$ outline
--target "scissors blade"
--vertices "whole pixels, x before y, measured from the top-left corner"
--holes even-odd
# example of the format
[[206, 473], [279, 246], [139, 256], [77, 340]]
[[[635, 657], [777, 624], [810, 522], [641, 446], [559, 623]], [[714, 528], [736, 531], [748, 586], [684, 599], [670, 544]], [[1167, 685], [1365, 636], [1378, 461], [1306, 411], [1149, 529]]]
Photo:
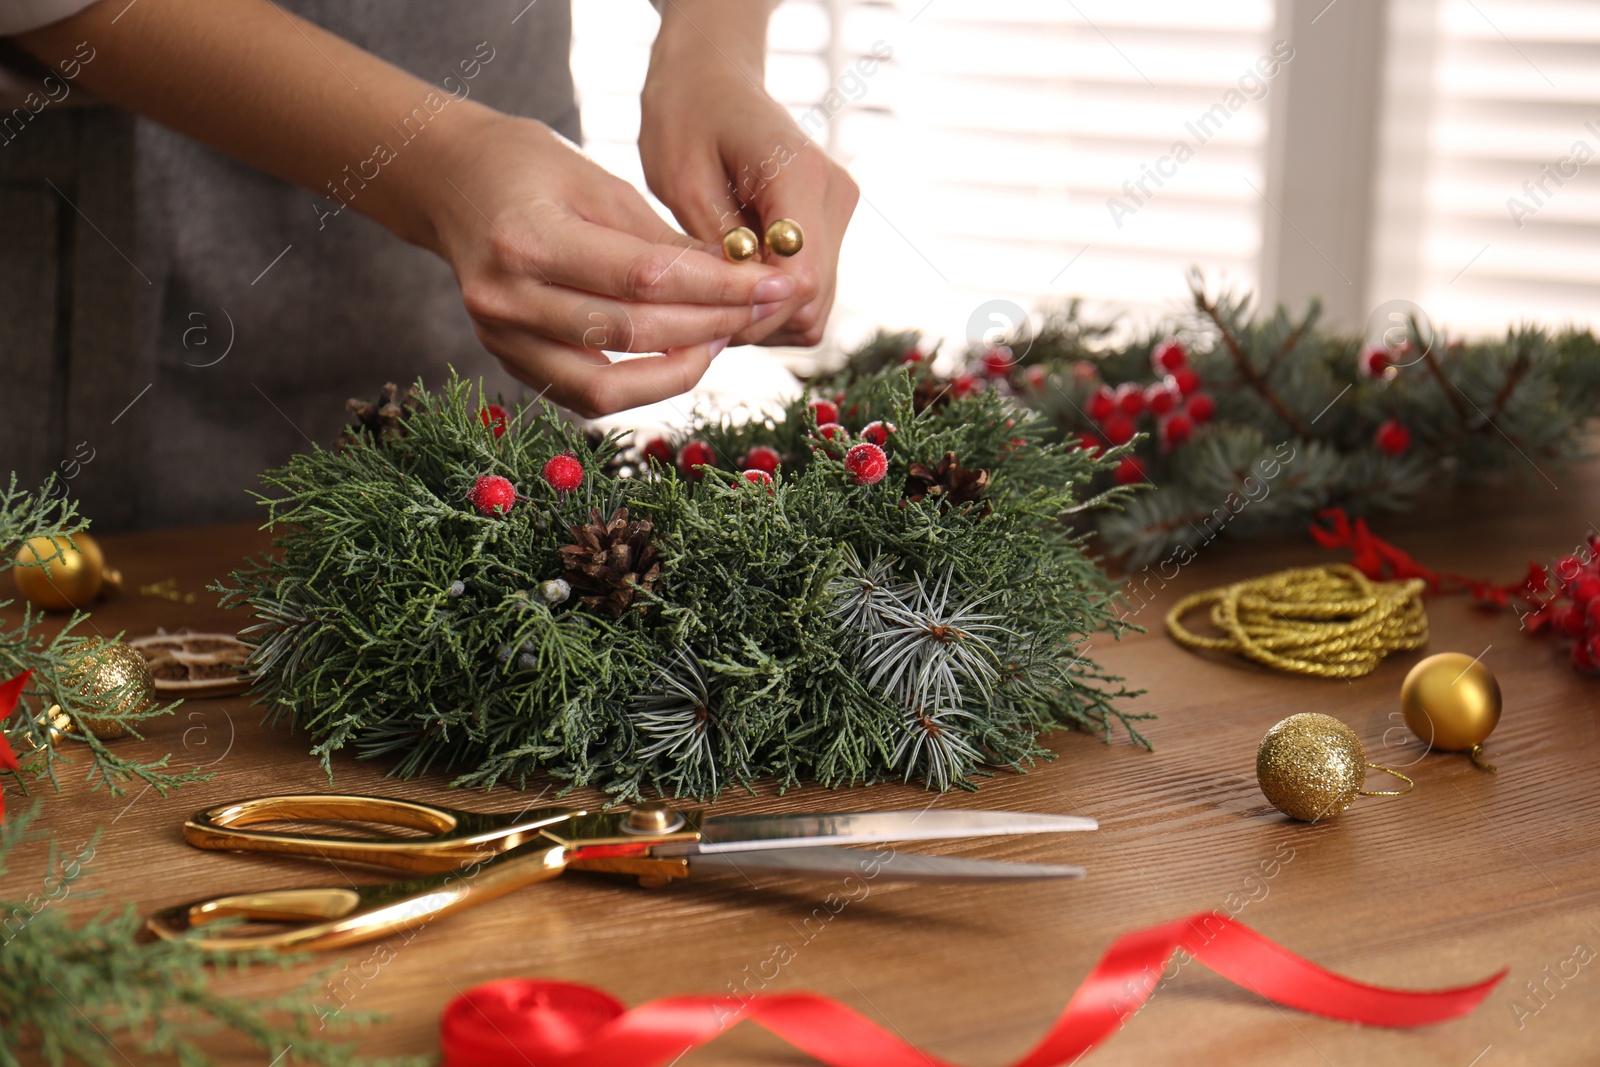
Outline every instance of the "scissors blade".
[[810, 814], [771, 814], [716, 816], [703, 821], [700, 842], [658, 847], [653, 854], [684, 856], [843, 844], [981, 837], [1015, 834], [1096, 830], [1097, 821], [1083, 817], [977, 810], [929, 810]]
[[1018, 863], [901, 853], [880, 854], [838, 847], [815, 847], [807, 848], [776, 848], [757, 852], [700, 854], [689, 857], [690, 868], [696, 872], [772, 872], [800, 878], [836, 879], [853, 875], [872, 882], [966, 883], [1081, 878], [1087, 873], [1083, 867]]

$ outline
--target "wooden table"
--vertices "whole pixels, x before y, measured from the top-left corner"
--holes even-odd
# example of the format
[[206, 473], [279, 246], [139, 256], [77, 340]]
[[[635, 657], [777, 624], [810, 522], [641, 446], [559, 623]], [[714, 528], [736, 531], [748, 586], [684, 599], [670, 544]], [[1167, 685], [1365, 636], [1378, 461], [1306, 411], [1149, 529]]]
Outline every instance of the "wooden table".
[[[1161, 615], [1182, 592], [1272, 569], [1330, 559], [1299, 535], [1270, 541], [1212, 544], [1136, 618], [1152, 632], [1116, 643], [1098, 639], [1092, 654], [1148, 691], [1132, 705], [1161, 717], [1145, 727], [1155, 752], [1065, 732], [1049, 742], [1061, 759], [935, 803], [1093, 815], [1099, 834], [936, 844], [936, 853], [1088, 865], [1087, 881], [988, 888], [873, 886], [834, 914], [823, 903], [838, 885], [714, 877], [653, 891], [598, 876], [566, 876], [432, 926], [411, 939], [336, 954], [322, 1001], [329, 1015], [348, 1008], [389, 1014], [364, 1040], [371, 1053], [432, 1051], [440, 1008], [462, 989], [500, 976], [537, 975], [598, 985], [632, 1005], [674, 992], [813, 989], [838, 998], [937, 1055], [969, 1065], [1000, 1064], [1032, 1046], [1114, 935], [1200, 910], [1222, 909], [1316, 962], [1361, 980], [1416, 989], [1462, 984], [1509, 965], [1512, 975], [1471, 1018], [1413, 1032], [1367, 1029], [1277, 1009], [1195, 965], [1187, 968], [1091, 1060], [1099, 1064], [1202, 1063], [1477, 1065], [1591, 1063], [1600, 1047], [1600, 746], [1600, 682], [1574, 673], [1556, 643], [1519, 634], [1513, 617], [1480, 613], [1458, 597], [1431, 600], [1432, 650], [1482, 654], [1504, 689], [1505, 715], [1488, 748], [1501, 773], [1479, 773], [1463, 756], [1423, 755], [1400, 726], [1398, 684], [1421, 653], [1398, 656], [1356, 682], [1301, 679], [1191, 655], [1161, 635]], [[258, 725], [259, 711], [241, 699], [193, 701], [131, 748], [210, 768], [215, 778], [165, 797], [136, 790], [118, 799], [70, 780], [42, 820], [70, 850], [103, 825], [94, 900], [76, 893], [63, 904], [76, 914], [128, 899], [144, 910], [205, 894], [338, 880], [322, 865], [204, 853], [183, 844], [178, 825], [191, 811], [245, 795], [328, 788], [304, 735]], [[1433, 567], [1504, 580], [1574, 547], [1600, 515], [1600, 466], [1554, 474], [1561, 489], [1522, 489], [1448, 498], [1377, 527]], [[1367, 799], [1324, 825], [1293, 825], [1265, 804], [1252, 775], [1257, 740], [1277, 719], [1302, 710], [1332, 713], [1354, 726], [1374, 760], [1408, 767], [1417, 791], [1405, 799]], [[235, 526], [103, 538], [131, 588], [170, 577], [199, 598], [191, 605], [131, 594], [96, 611], [99, 629], [236, 628], [244, 619], [219, 610], [203, 587], [266, 542], [260, 532]], [[916, 787], [726, 795], [716, 811], [921, 807], [931, 796]], [[334, 787], [496, 810], [525, 802], [523, 796], [448, 791], [443, 774], [408, 782], [384, 780], [382, 764], [337, 759]], [[752, 1026], [684, 1058], [684, 1065], [811, 1062]], [[44, 877], [42, 846], [18, 855], [5, 894], [20, 897]], [[284, 989], [316, 970], [247, 978], [238, 989]], [[229, 1048], [229, 1062], [261, 1064], [271, 1057]]]

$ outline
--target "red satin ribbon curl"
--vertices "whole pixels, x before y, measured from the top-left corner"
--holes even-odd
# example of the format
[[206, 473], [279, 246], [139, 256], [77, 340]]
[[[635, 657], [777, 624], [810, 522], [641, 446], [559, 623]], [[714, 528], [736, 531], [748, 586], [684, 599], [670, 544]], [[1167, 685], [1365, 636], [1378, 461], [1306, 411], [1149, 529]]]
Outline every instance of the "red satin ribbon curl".
[[[545, 1067], [660, 1067], [748, 1019], [830, 1067], [953, 1067], [899, 1039], [837, 1001], [812, 993], [757, 994], [751, 997], [679, 996], [653, 1001], [630, 1010], [605, 992], [573, 983], [508, 978], [474, 987], [448, 1004], [440, 1021], [445, 1067], [493, 1067], [526, 1062]], [[1371, 986], [1334, 974], [1294, 954], [1224, 914], [1211, 911], [1123, 935], [1105, 953], [1041, 1043], [1009, 1067], [1057, 1067], [1075, 1060], [1107, 1039], [1149, 998], [1173, 954], [1179, 949], [1227, 979], [1275, 1003], [1343, 1021], [1383, 1027], [1414, 1027], [1470, 1014], [1504, 977], [1506, 969], [1474, 985], [1438, 991], [1407, 991]]]
[[[17, 705], [22, 692], [32, 673], [31, 668], [0, 686], [0, 725], [10, 715]], [[20, 769], [19, 763], [9, 742], [4, 733], [0, 731], [0, 770], [16, 772]], [[0, 820], [4, 815], [4, 794], [0, 791]]]

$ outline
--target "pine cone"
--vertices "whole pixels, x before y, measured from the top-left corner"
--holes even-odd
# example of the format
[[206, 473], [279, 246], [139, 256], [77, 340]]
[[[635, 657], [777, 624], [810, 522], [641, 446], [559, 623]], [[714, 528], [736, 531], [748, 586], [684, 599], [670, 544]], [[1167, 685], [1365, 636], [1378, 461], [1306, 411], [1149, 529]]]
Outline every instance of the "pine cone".
[[592, 508], [588, 524], [572, 524], [570, 531], [575, 543], [559, 549], [567, 570], [564, 577], [588, 608], [620, 617], [631, 609], [645, 610], [648, 605], [640, 596], [653, 591], [659, 581], [661, 567], [651, 539], [653, 527], [651, 520], [629, 521], [626, 507], [617, 509], [605, 523], [598, 508]]
[[346, 406], [352, 421], [340, 437], [339, 445], [347, 447], [359, 444], [363, 440], [360, 430], [366, 429], [374, 443], [385, 445], [409, 435], [404, 420], [418, 409], [412, 390], [408, 388], [402, 396], [396, 383], [386, 383], [376, 402], [355, 398], [348, 399]]
[[991, 480], [989, 470], [962, 468], [954, 452], [946, 452], [936, 469], [918, 461], [910, 464], [904, 494], [908, 501], [919, 502], [932, 493], [941, 500], [941, 512], [948, 512], [952, 506], [980, 505], [974, 516], [980, 519], [986, 517], [992, 512], [992, 506], [982, 498]]

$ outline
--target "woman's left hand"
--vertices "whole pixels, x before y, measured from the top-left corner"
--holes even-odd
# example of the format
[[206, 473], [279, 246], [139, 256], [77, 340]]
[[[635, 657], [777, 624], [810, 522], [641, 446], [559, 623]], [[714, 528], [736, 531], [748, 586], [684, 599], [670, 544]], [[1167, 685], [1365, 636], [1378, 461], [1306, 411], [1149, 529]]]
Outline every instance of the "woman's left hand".
[[777, 313], [735, 335], [732, 344], [813, 345], [819, 343], [834, 299], [840, 245], [859, 196], [856, 184], [763, 88], [768, 4], [763, 0], [672, 0], [666, 4], [641, 101], [640, 153], [649, 188], [674, 214], [686, 232], [719, 255], [722, 235], [739, 225], [749, 226], [760, 237], [774, 220], [788, 218], [800, 224], [805, 237], [803, 250], [788, 259], [763, 249], [764, 261], [794, 276], [797, 291]]

